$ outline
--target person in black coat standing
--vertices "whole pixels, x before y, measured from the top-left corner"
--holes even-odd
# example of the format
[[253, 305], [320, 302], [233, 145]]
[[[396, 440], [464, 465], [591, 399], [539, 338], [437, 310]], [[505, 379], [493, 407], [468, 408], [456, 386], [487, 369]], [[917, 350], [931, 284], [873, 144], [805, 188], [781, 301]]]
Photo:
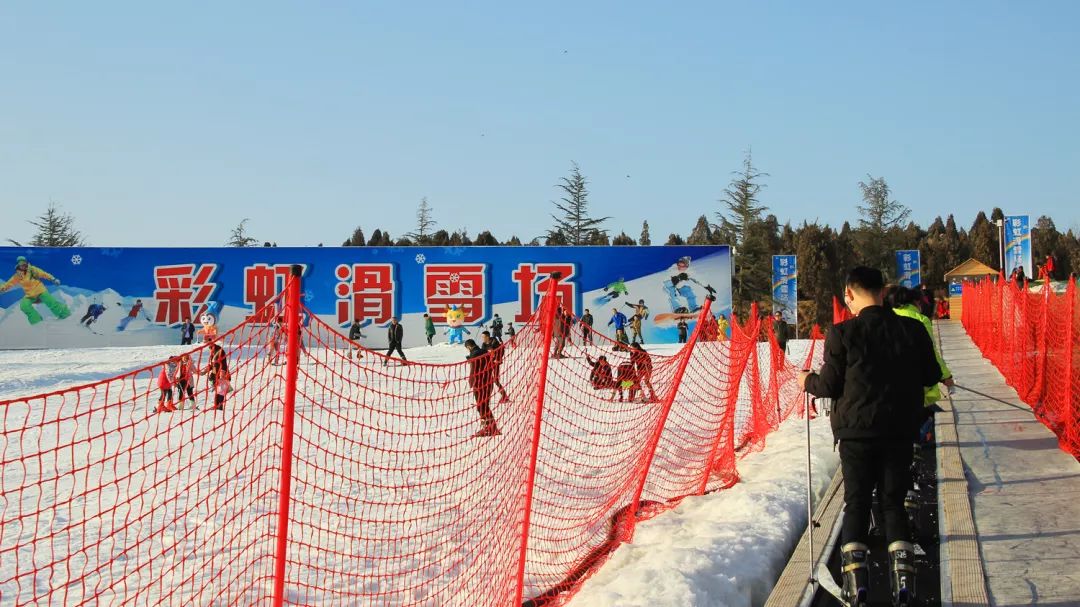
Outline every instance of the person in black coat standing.
[[585, 309], [585, 313], [581, 316], [580, 321], [582, 332], [582, 340], [583, 345], [586, 343], [593, 344], [593, 338], [592, 334], [593, 330], [594, 318], [589, 309]]
[[868, 594], [867, 541], [872, 498], [876, 486], [885, 520], [894, 604], [908, 604], [915, 599], [914, 550], [904, 506], [905, 493], [911, 486], [912, 440], [918, 430], [925, 387], [936, 385], [942, 377], [928, 333], [919, 321], [894, 314], [883, 306], [884, 279], [879, 270], [859, 266], [850, 272], [845, 283], [845, 302], [856, 318], [831, 327], [825, 342], [823, 367], [817, 372], [800, 372], [799, 382], [813, 396], [835, 399], [831, 420], [834, 440], [838, 442], [844, 482], [845, 515], [843, 520], [841, 553], [844, 572], [844, 593], [853, 604]]
[[190, 318], [184, 318], [183, 322], [180, 328], [181, 334], [181, 340], [180, 345], [191, 345], [196, 331], [195, 325], [191, 322]]
[[388, 328], [388, 334], [389, 346], [383, 364], [385, 366], [395, 350], [400, 357], [403, 365], [408, 365], [407, 359], [402, 350], [403, 334], [403, 328], [396, 317], [393, 317]]

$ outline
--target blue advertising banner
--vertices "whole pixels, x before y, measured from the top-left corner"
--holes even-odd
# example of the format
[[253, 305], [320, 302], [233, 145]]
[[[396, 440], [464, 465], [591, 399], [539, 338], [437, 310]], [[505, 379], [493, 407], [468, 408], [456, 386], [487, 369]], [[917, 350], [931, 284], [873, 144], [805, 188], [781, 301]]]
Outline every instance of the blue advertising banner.
[[773, 268], [772, 289], [773, 311], [781, 310], [784, 321], [793, 327], [797, 326], [798, 315], [797, 302], [797, 260], [795, 255], [773, 255]]
[[1005, 254], [1005, 275], [1010, 278], [1015, 269], [1022, 267], [1026, 277], [1030, 279], [1035, 277], [1033, 272], [1031, 232], [1029, 216], [1025, 215], [1005, 216], [1005, 233], [1006, 237]]
[[607, 324], [615, 309], [632, 317], [632, 305], [644, 301], [650, 313], [643, 323], [643, 337], [650, 343], [675, 343], [679, 318], [690, 320], [712, 292], [717, 296], [713, 313], [731, 315], [731, 259], [729, 246], [628, 247], [378, 247], [292, 248], [47, 248], [0, 247], [0, 279], [12, 277], [0, 286], [0, 348], [54, 348], [178, 344], [179, 324], [189, 317], [196, 325], [212, 321], [223, 332], [252, 317], [283, 288], [291, 264], [302, 264], [304, 297], [312, 314], [345, 332], [353, 319], [359, 319], [373, 347], [386, 343], [384, 328], [395, 315], [405, 327], [405, 347], [426, 345], [422, 314], [427, 313], [444, 328], [448, 309], [462, 310], [467, 328], [486, 325], [497, 313], [505, 323], [523, 323], [533, 315], [553, 273], [562, 273], [557, 289], [564, 306], [579, 317], [589, 308], [600, 331], [613, 335]]
[[914, 288], [921, 285], [921, 259], [919, 250], [898, 250], [896, 254], [898, 284], [905, 287]]

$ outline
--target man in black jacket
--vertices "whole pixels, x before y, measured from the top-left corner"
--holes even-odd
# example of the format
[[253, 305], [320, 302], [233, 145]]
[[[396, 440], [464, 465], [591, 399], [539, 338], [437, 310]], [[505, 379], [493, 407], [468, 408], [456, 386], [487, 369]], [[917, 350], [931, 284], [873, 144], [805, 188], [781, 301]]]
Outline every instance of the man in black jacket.
[[[359, 339], [367, 337], [362, 332], [360, 319], [355, 319], [353, 324], [350, 327], [348, 338], [351, 342], [357, 342]], [[354, 349], [357, 359], [361, 358], [362, 352], [362, 348], [357, 344]], [[350, 354], [346, 350], [347, 355]]]
[[593, 331], [594, 318], [589, 309], [585, 309], [585, 313], [581, 316], [580, 321], [582, 332], [582, 340], [583, 345], [586, 343], [593, 344], [592, 329]]
[[803, 372], [798, 377], [806, 392], [816, 396], [835, 399], [830, 423], [839, 448], [845, 487], [845, 513], [842, 531], [842, 560], [844, 567], [844, 592], [854, 605], [865, 599], [868, 589], [866, 546], [872, 497], [876, 485], [882, 508], [892, 572], [891, 578], [894, 604], [910, 604], [915, 595], [914, 556], [903, 499], [911, 484], [909, 468], [912, 457], [911, 441], [917, 431], [923, 402], [923, 387], [936, 385], [942, 376], [926, 329], [916, 320], [898, 316], [882, 306], [884, 283], [881, 271], [859, 266], [851, 271], [845, 283], [845, 302], [856, 318], [831, 327], [825, 342], [824, 364], [818, 373]]
[[407, 360], [402, 350], [403, 332], [403, 328], [396, 317], [391, 318], [391, 322], [388, 329], [389, 346], [386, 357], [383, 361], [383, 365], [386, 366], [391, 355], [396, 350], [402, 360], [402, 365], [408, 365]]

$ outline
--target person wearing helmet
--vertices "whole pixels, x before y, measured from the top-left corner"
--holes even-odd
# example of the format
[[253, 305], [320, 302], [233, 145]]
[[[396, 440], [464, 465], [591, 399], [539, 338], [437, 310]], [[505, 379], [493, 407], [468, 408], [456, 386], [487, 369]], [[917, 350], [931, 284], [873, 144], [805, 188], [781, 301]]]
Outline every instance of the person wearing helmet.
[[[697, 311], [698, 307], [696, 296], [690, 284], [698, 282], [689, 274], [691, 257], [685, 256], [679, 258], [670, 269], [670, 278], [663, 283], [663, 287], [669, 298], [672, 313], [684, 313]], [[680, 297], [685, 299], [685, 306], [679, 301]]]
[[38, 303], [42, 303], [59, 319], [67, 318], [70, 314], [68, 307], [49, 293], [42, 280], [47, 280], [59, 286], [60, 281], [49, 273], [28, 263], [27, 257], [19, 256], [16, 261], [15, 272], [13, 276], [0, 287], [0, 293], [4, 293], [17, 285], [23, 289], [24, 296], [20, 303], [20, 309], [26, 316], [30, 324], [34, 325], [42, 321], [42, 317], [34, 306]]

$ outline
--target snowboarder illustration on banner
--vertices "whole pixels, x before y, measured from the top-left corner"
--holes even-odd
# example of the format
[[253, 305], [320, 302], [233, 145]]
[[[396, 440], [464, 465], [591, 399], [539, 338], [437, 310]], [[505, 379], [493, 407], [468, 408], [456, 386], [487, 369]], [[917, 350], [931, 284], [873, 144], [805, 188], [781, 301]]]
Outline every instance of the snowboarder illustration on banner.
[[693, 318], [700, 309], [698, 302], [698, 296], [691, 285], [696, 285], [706, 292], [706, 298], [711, 301], [715, 301], [716, 290], [710, 285], [702, 283], [691, 274], [691, 259], [689, 256], [680, 257], [669, 270], [670, 278], [661, 284], [668, 296], [671, 312], [658, 314], [654, 318], [655, 323], [660, 324], [671, 321], [676, 321], [681, 318]]
[[471, 333], [464, 325], [464, 311], [452, 303], [446, 312], [446, 321], [449, 328], [445, 333], [448, 337], [448, 344], [464, 344], [463, 334], [467, 333], [471, 335]]
[[23, 256], [18, 256], [16, 262], [15, 271], [12, 277], [0, 287], [0, 294], [5, 292], [16, 286], [22, 287], [24, 295], [19, 306], [27, 318], [30, 325], [34, 325], [42, 321], [42, 316], [35, 308], [35, 304], [43, 303], [57, 319], [63, 319], [70, 316], [70, 311], [65, 304], [51, 295], [43, 283], [43, 279], [59, 285], [60, 281], [48, 272], [29, 264], [27, 258]]

